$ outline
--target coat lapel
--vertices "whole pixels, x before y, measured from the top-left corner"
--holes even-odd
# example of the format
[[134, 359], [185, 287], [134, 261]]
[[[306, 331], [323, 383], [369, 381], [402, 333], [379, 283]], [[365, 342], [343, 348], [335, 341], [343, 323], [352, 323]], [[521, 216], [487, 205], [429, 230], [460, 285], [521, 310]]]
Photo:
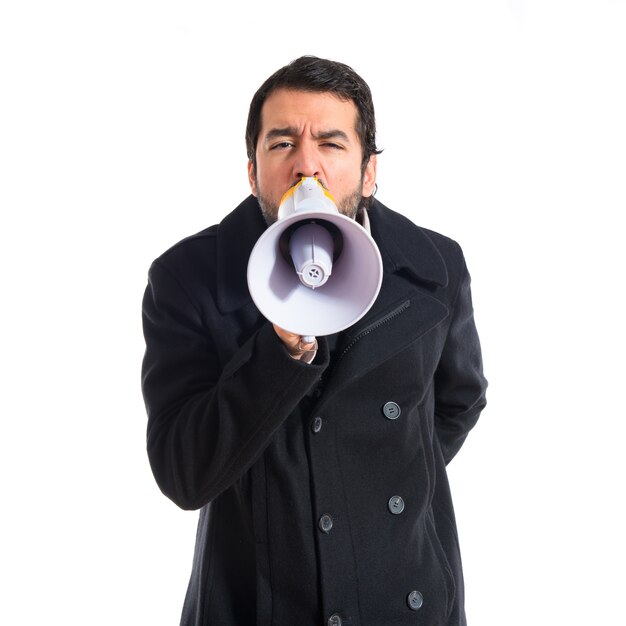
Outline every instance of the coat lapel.
[[217, 234], [217, 302], [219, 310], [223, 313], [232, 313], [251, 301], [247, 283], [247, 267], [249, 257], [256, 242], [267, 227], [256, 199], [252, 194], [245, 200], [219, 224]]
[[380, 202], [374, 201], [369, 213], [372, 235], [378, 245], [383, 261], [383, 282], [378, 298], [368, 313], [357, 323], [342, 333], [333, 370], [327, 381], [325, 392], [326, 399], [351, 381], [359, 377], [406, 348], [447, 318], [449, 311], [447, 305], [436, 296], [437, 289], [448, 285], [448, 276], [446, 266], [442, 256], [424, 230], [417, 227], [407, 219], [383, 206]]
[[373, 237], [377, 243], [380, 250], [386, 272], [391, 273], [406, 272], [418, 283], [444, 287], [448, 285], [448, 276], [445, 261], [425, 230], [416, 226], [404, 216], [389, 209], [375, 199], [368, 213]]
[[337, 391], [350, 382], [362, 376], [407, 348], [421, 337], [444, 321], [449, 316], [449, 310], [446, 304], [424, 289], [408, 284], [396, 275], [386, 275], [383, 279], [383, 288], [374, 306], [362, 320], [342, 333], [335, 360], [332, 370], [327, 377], [324, 397], [328, 399]]

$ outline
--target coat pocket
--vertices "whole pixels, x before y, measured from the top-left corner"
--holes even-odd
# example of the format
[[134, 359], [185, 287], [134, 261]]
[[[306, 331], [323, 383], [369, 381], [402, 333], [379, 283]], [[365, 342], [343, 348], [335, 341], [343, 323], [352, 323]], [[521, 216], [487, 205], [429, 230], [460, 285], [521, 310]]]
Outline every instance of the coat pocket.
[[456, 595], [456, 585], [451, 566], [445, 550], [436, 528], [433, 512], [431, 508], [426, 518], [426, 532], [437, 561], [441, 565], [439, 569], [443, 586], [446, 592], [446, 616], [448, 617], [452, 612]]

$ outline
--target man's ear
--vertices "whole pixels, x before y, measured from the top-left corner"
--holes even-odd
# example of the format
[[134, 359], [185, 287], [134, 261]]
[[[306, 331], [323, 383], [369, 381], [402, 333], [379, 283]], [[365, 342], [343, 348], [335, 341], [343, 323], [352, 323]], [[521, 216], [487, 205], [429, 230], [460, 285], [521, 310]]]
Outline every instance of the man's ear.
[[247, 169], [248, 167], [248, 179], [252, 194], [256, 197], [258, 196], [255, 170], [253, 162], [249, 159]]
[[377, 155], [374, 154], [370, 156], [363, 175], [363, 186], [362, 197], [370, 197], [374, 192], [376, 184], [377, 160]]

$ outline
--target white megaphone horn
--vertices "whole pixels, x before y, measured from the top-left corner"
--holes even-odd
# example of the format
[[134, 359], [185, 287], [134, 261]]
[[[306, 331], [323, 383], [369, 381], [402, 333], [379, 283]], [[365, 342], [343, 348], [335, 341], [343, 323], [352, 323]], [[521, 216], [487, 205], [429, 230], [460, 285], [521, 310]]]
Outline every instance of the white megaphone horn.
[[257, 307], [268, 320], [287, 331], [309, 337], [329, 335], [349, 327], [364, 316], [376, 300], [382, 283], [382, 261], [377, 245], [367, 231], [354, 220], [339, 213], [331, 196], [316, 178], [304, 178], [284, 195], [278, 211], [278, 220], [263, 233], [255, 245], [249, 258], [247, 276], [249, 291]]

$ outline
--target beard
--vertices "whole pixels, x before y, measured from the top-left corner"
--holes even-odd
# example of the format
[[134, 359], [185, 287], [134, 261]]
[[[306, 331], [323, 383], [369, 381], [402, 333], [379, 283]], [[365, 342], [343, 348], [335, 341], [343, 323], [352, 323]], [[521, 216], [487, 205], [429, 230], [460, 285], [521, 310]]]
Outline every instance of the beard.
[[[356, 188], [336, 204], [338, 211], [342, 214], [352, 219], [355, 219], [362, 202], [369, 199], [362, 197], [363, 182], [362, 178]], [[258, 192], [257, 199], [266, 223], [269, 226], [276, 222], [279, 208], [279, 204], [264, 195], [257, 182], [257, 188]], [[320, 181], [324, 189], [328, 190], [324, 183]]]

